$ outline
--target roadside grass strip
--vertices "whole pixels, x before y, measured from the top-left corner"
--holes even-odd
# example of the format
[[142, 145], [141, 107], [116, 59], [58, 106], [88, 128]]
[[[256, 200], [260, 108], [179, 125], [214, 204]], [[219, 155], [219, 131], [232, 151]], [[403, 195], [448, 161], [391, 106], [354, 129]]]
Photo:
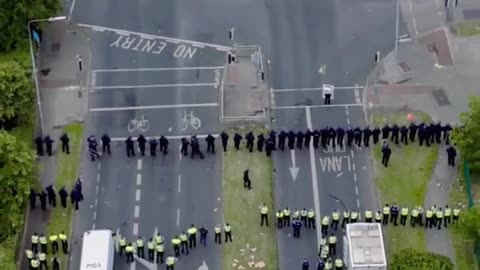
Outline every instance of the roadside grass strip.
[[[63, 153], [60, 148], [57, 152], [57, 172], [54, 186], [57, 191], [64, 185], [68, 192], [73, 188], [78, 176], [82, 152], [82, 142], [84, 126], [83, 124], [73, 123], [64, 127], [63, 131], [67, 133], [70, 139], [70, 156]], [[71, 233], [71, 227], [74, 208], [69, 200], [67, 203], [67, 208], [64, 209], [60, 204], [57, 197], [58, 206], [52, 209], [47, 229], [47, 236], [51, 234], [57, 234], [64, 232], [70, 238]], [[66, 261], [67, 257], [61, 251], [61, 244], [60, 246], [60, 251], [57, 255], [61, 263], [61, 269], [66, 269], [67, 264]], [[68, 237], [69, 247], [72, 246]]]
[[[400, 208], [405, 205], [411, 210], [414, 206], [422, 205], [426, 208], [431, 206], [424, 205], [426, 190], [434, 169], [438, 155], [438, 146], [433, 144], [429, 147], [418, 145], [418, 137], [413, 143], [409, 142], [407, 146], [403, 145], [398, 146], [389, 141], [392, 152], [388, 168], [383, 167], [381, 163], [382, 152], [381, 154], [382, 141], [374, 147], [374, 154], [376, 175], [375, 180], [382, 201], [381, 208], [387, 202], [390, 206], [396, 202]], [[407, 248], [413, 248], [422, 251], [426, 251], [426, 242], [425, 229], [418, 225], [413, 229], [408, 223], [407, 226], [394, 226], [390, 224], [384, 228], [386, 239], [386, 244], [389, 258], [401, 250]], [[404, 125], [409, 124], [406, 114], [411, 113], [415, 115], [417, 123], [424, 122], [429, 124], [432, 120], [426, 113], [415, 111], [417, 112], [402, 112], [374, 115], [374, 124], [380, 127], [387, 123], [393, 124]]]
[[471, 21], [467, 21], [461, 22], [456, 24], [454, 28], [455, 32], [458, 36], [472, 36], [479, 35], [480, 33], [480, 20], [473, 20]]
[[[223, 269], [254, 269], [278, 270], [275, 226], [265, 227], [260, 227], [260, 207], [264, 202], [269, 209], [273, 209], [273, 185], [272, 160], [262, 152], [254, 151], [250, 153], [243, 142], [238, 152], [231, 143], [228, 150], [223, 156], [223, 198], [224, 222], [232, 225], [233, 242], [224, 244], [224, 262]], [[252, 189], [248, 190], [243, 187], [243, 172], [249, 168], [249, 176], [252, 182]], [[243, 136], [251, 130], [247, 129], [230, 129], [228, 132], [231, 139], [236, 131]], [[267, 133], [265, 129], [256, 128], [252, 130], [254, 134]]]

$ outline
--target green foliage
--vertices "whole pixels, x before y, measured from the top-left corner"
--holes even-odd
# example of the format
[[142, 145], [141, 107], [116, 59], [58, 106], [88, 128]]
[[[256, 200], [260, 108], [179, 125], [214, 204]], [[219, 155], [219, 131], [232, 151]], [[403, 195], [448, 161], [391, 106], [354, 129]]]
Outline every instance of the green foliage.
[[35, 173], [34, 166], [35, 154], [26, 144], [18, 140], [13, 136], [4, 131], [0, 131], [0, 210], [0, 217], [1, 215], [0, 226], [0, 239], [12, 233], [18, 226], [22, 225], [23, 215], [23, 206], [28, 199], [28, 195], [33, 184]]
[[428, 252], [424, 252], [413, 249], [404, 249], [394, 255], [392, 260], [389, 266], [389, 270], [449, 270], [453, 270], [454, 266], [452, 262], [448, 257]]
[[11, 119], [17, 119], [21, 121], [28, 120], [32, 110], [34, 102], [34, 94], [32, 82], [30, 76], [31, 74], [28, 67], [26, 67], [24, 63], [11, 60], [0, 64], [0, 119], [8, 120]]
[[6, 239], [1, 242], [0, 249], [0, 269], [5, 270], [13, 270], [17, 269], [15, 262], [16, 258], [15, 253], [16, 242], [18, 239], [19, 234], [11, 234], [13, 235], [9, 235]]
[[464, 212], [462, 212], [459, 221], [459, 225], [454, 228], [458, 231], [465, 240], [480, 241], [480, 211], [478, 207], [473, 207]]
[[2, 35], [0, 35], [0, 51], [9, 51], [17, 48], [23, 44], [28, 37], [27, 24], [30, 20], [47, 18], [55, 15], [61, 9], [61, 2], [58, 0], [17, 0], [13, 1], [9, 0], [0, 0], [0, 29], [2, 29]]
[[480, 97], [475, 96], [471, 96], [469, 99], [469, 111], [460, 114], [460, 120], [462, 124], [460, 127], [456, 127], [453, 131], [452, 141], [457, 145], [463, 158], [468, 161], [471, 169], [475, 171], [480, 170], [480, 144], [477, 142], [480, 141]]

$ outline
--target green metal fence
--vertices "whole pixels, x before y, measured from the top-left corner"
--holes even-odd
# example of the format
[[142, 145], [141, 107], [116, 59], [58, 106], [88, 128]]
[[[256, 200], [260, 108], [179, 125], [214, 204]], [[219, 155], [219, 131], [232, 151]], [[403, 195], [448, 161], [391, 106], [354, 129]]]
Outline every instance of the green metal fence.
[[[469, 165], [467, 161], [464, 161], [463, 165], [464, 173], [465, 190], [466, 190], [468, 202], [468, 207], [470, 208], [474, 207], [474, 202], [472, 188], [470, 170]], [[480, 242], [476, 242], [475, 244], [474, 251], [476, 258], [477, 264], [479, 264], [480, 266]]]

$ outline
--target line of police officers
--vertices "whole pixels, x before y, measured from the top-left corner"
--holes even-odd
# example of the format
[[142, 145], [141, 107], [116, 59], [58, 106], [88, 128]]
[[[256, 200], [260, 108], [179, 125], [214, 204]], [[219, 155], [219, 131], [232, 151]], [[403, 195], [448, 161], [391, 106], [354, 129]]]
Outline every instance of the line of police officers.
[[33, 233], [31, 237], [31, 249], [26, 249], [25, 251], [27, 259], [31, 270], [37, 270], [48, 269], [47, 259], [48, 249], [48, 243], [51, 243], [52, 255], [51, 262], [53, 270], [60, 270], [60, 263], [59, 259], [55, 256], [59, 250], [59, 240], [64, 254], [68, 254], [68, 244], [67, 235], [63, 232], [62, 232], [58, 234], [51, 234], [48, 238], [43, 234], [38, 235], [37, 233]]
[[[173, 270], [176, 262], [181, 255], [189, 255], [191, 250], [197, 246], [197, 234], [200, 234], [200, 244], [206, 247], [207, 243], [208, 228], [203, 227], [197, 229], [193, 223], [189, 229], [175, 236], [171, 240], [171, 245], [174, 253], [164, 259], [165, 249], [165, 238], [159, 233], [152, 238], [147, 242], [148, 260], [156, 262], [158, 264], [166, 263], [167, 270]], [[126, 238], [122, 236], [119, 236], [119, 247], [120, 245], [119, 255], [122, 256], [125, 252], [127, 263], [133, 263], [135, 254], [141, 258], [145, 258], [144, 248], [145, 249], [144, 241], [142, 237], [138, 237], [135, 243], [127, 242]], [[227, 222], [223, 227], [224, 235], [224, 243], [233, 242], [232, 233], [232, 226]], [[214, 227], [214, 242], [221, 245], [222, 239], [222, 228], [219, 224]]]
[[[460, 209], [456, 208], [452, 210], [447, 204], [444, 209], [439, 208], [435, 205], [425, 211], [422, 206], [416, 206], [410, 211], [407, 206], [399, 207], [396, 203], [391, 206], [387, 203], [383, 208], [383, 212], [379, 211], [375, 212], [369, 209], [365, 210], [364, 215], [364, 222], [370, 223], [375, 222], [386, 226], [389, 222], [398, 225], [397, 221], [404, 226], [407, 224], [407, 220], [410, 215], [410, 226], [414, 228], [417, 224], [426, 228], [436, 228], [440, 230], [443, 222], [445, 227], [452, 223], [456, 224], [459, 221]], [[343, 269], [343, 261], [339, 258], [332, 260], [331, 258], [336, 255], [336, 249], [337, 237], [332, 233], [328, 236], [328, 230], [331, 229], [336, 231], [338, 227], [345, 228], [346, 224], [360, 222], [361, 220], [361, 214], [356, 210], [346, 210], [341, 213], [336, 209], [330, 216], [323, 216], [321, 220], [321, 231], [322, 237], [320, 242], [319, 255], [321, 259], [317, 264], [317, 270], [327, 269], [333, 269], [334, 264], [337, 269]], [[293, 238], [300, 238], [300, 233], [302, 226], [315, 229], [315, 213], [313, 209], [308, 210], [304, 208], [301, 210], [295, 209], [292, 214], [290, 209], [287, 207], [282, 210], [278, 210], [275, 214], [277, 221], [277, 228], [280, 229], [293, 225]], [[260, 208], [260, 226], [269, 226], [268, 214], [269, 210], [265, 203]], [[309, 269], [309, 264], [308, 259], [302, 262], [302, 269]]]
[[[53, 185], [49, 185], [42, 191], [38, 192], [33, 189], [31, 189], [29, 194], [30, 206], [31, 209], [36, 209], [37, 196], [39, 198], [42, 211], [46, 211], [47, 204], [47, 200], [52, 207], [56, 207], [57, 201], [57, 193]], [[70, 195], [71, 202], [74, 206], [77, 211], [79, 208], [79, 204], [83, 199], [81, 183], [79, 179], [72, 189], [70, 193], [66, 190], [64, 186], [57, 192], [60, 198], [60, 203], [63, 208], [67, 208], [67, 200]]]

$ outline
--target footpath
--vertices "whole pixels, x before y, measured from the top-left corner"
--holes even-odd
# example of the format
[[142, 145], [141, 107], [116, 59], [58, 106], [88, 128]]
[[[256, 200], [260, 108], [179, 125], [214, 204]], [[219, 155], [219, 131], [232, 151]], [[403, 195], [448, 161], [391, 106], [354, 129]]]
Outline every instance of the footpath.
[[[440, 121], [444, 123], [456, 124], [460, 113], [468, 110], [468, 96], [475, 95], [480, 95], [478, 71], [480, 67], [480, 37], [456, 37], [450, 29], [453, 24], [471, 19], [480, 19], [480, 1], [467, 0], [461, 1], [458, 7], [448, 10], [443, 7], [444, 1], [431, 1], [410, 0], [401, 2], [401, 11], [407, 26], [409, 37], [399, 43], [397, 54], [393, 51], [387, 54], [372, 72], [366, 82], [363, 101], [367, 120], [371, 119], [373, 113], [385, 111], [401, 111], [416, 110], [423, 111], [429, 114], [435, 122]], [[426, 193], [425, 208], [433, 205], [442, 206], [448, 204], [449, 193], [452, 185], [457, 177], [457, 169], [447, 166], [446, 145], [441, 145], [439, 149], [439, 157]], [[427, 230], [427, 247], [430, 251], [447, 256], [455, 260], [454, 254], [447, 230]], [[477, 13], [478, 17], [467, 15], [473, 13]]]
[[[35, 52], [41, 104], [42, 108], [46, 133], [55, 141], [53, 145], [53, 155], [50, 157], [46, 155], [38, 158], [39, 175], [38, 180], [41, 188], [54, 184], [56, 179], [57, 163], [56, 153], [60, 150], [60, 138], [63, 126], [74, 121], [82, 122], [86, 113], [88, 89], [84, 86], [88, 85], [90, 71], [86, 72], [90, 65], [90, 45], [83, 33], [69, 27], [67, 21], [56, 21], [44, 25], [44, 32], [40, 48]], [[38, 234], [46, 233], [51, 213], [51, 208], [49, 204], [46, 211], [41, 210], [38, 198], [36, 209], [27, 208], [25, 226], [19, 252], [19, 270], [29, 270], [29, 263], [26, 258], [24, 250], [31, 247], [31, 236], [34, 232]], [[79, 71], [78, 66], [77, 56], [82, 57], [82, 71]], [[40, 126], [36, 132], [36, 136], [41, 136]], [[68, 263], [62, 261], [62, 269]], [[60, 207], [57, 195], [57, 207]], [[51, 258], [47, 258], [49, 265]], [[55, 187], [57, 191], [61, 187]]]

